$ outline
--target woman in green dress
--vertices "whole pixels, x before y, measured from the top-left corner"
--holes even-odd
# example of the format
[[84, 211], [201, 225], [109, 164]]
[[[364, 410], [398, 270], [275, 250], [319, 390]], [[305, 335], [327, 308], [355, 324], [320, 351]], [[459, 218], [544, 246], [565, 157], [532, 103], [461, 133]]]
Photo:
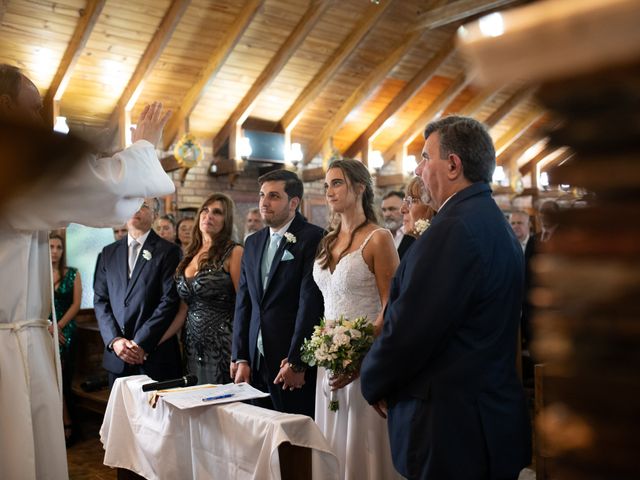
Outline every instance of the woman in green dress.
[[[51, 255], [54, 287], [54, 300], [58, 329], [58, 336], [62, 369], [64, 401], [63, 406], [63, 418], [65, 430], [65, 438], [69, 444], [73, 435], [72, 421], [68, 406], [71, 390], [71, 383], [73, 372], [73, 352], [75, 348], [75, 333], [77, 327], [75, 317], [80, 309], [82, 290], [80, 275], [77, 269], [66, 266], [64, 240], [59, 234], [51, 234], [49, 239]], [[53, 334], [53, 326], [49, 329]]]

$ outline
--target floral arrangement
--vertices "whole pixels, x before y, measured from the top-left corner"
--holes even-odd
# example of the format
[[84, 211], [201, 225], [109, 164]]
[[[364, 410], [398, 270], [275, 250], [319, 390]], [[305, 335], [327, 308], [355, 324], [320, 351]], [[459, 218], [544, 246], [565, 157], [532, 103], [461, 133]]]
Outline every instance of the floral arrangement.
[[294, 234], [293, 234], [289, 232], [285, 232], [284, 235], [285, 238], [288, 243], [290, 243], [295, 244], [297, 241], [297, 239]]
[[[373, 343], [374, 337], [374, 326], [367, 321], [367, 317], [360, 317], [350, 320], [341, 316], [336, 320], [322, 319], [320, 324], [315, 327], [312, 336], [303, 342], [301, 359], [310, 366], [318, 365], [330, 371], [332, 375], [356, 375], [359, 370], [361, 361]], [[330, 411], [338, 411], [339, 403], [334, 396], [335, 392], [331, 392], [332, 395], [329, 406]]]
[[416, 235], [420, 236], [421, 235], [428, 229], [430, 225], [430, 221], [425, 219], [420, 219], [415, 221], [414, 226], [414, 230], [416, 234]]

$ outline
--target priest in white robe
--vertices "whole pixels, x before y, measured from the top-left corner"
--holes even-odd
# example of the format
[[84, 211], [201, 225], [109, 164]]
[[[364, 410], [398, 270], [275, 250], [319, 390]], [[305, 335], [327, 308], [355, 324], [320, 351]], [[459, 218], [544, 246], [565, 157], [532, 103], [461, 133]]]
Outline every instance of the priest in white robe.
[[[56, 368], [57, 342], [47, 331], [47, 319], [51, 310], [51, 281], [48, 230], [65, 226], [71, 221], [94, 226], [109, 226], [121, 224], [137, 210], [145, 197], [171, 194], [175, 187], [160, 165], [155, 150], [168, 116], [162, 113], [162, 106], [156, 103], [146, 108], [133, 135], [134, 144], [110, 158], [85, 158], [60, 181], [53, 185], [40, 185], [6, 205], [0, 213], [0, 471], [3, 479], [68, 479], [60, 386]], [[37, 121], [42, 104], [37, 87], [14, 67], [0, 64], [0, 118], [16, 121]]]

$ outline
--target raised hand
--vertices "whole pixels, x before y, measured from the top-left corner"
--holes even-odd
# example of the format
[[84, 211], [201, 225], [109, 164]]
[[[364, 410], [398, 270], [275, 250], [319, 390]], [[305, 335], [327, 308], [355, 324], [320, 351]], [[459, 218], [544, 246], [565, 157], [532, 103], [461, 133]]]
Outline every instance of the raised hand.
[[159, 143], [165, 125], [171, 114], [171, 110], [163, 111], [162, 102], [155, 102], [150, 105], [146, 105], [141, 114], [136, 127], [131, 127], [132, 139], [134, 143], [139, 140], [147, 140], [155, 146]]

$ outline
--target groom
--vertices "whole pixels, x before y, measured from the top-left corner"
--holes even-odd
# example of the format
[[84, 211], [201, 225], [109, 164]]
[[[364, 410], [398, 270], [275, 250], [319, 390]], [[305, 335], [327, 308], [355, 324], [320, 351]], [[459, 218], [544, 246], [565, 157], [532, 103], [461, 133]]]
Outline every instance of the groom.
[[484, 127], [474, 119], [454, 116], [430, 123], [426, 129], [422, 160], [416, 171], [430, 191], [437, 213], [430, 226], [403, 259], [393, 280], [384, 317], [383, 330], [364, 360], [361, 371], [361, 384], [364, 397], [380, 411], [388, 405], [388, 426], [394, 465], [401, 474], [410, 479], [466, 479], [516, 480], [521, 469], [530, 463], [530, 427], [524, 393], [516, 372], [516, 343], [523, 292], [523, 251], [492, 196], [489, 186], [495, 166], [495, 151], [490, 137]]
[[311, 275], [317, 247], [323, 235], [322, 229], [307, 222], [298, 211], [303, 194], [303, 184], [294, 172], [278, 169], [260, 177], [260, 213], [267, 227], [247, 238], [242, 263], [240, 281], [236, 299], [232, 349], [231, 375], [235, 382], [249, 382], [257, 388], [270, 393], [270, 398], [255, 402], [257, 405], [288, 413], [314, 416], [316, 369], [306, 369], [300, 358], [300, 350], [304, 339], [312, 334], [314, 325], [318, 324], [323, 313], [323, 298]]

